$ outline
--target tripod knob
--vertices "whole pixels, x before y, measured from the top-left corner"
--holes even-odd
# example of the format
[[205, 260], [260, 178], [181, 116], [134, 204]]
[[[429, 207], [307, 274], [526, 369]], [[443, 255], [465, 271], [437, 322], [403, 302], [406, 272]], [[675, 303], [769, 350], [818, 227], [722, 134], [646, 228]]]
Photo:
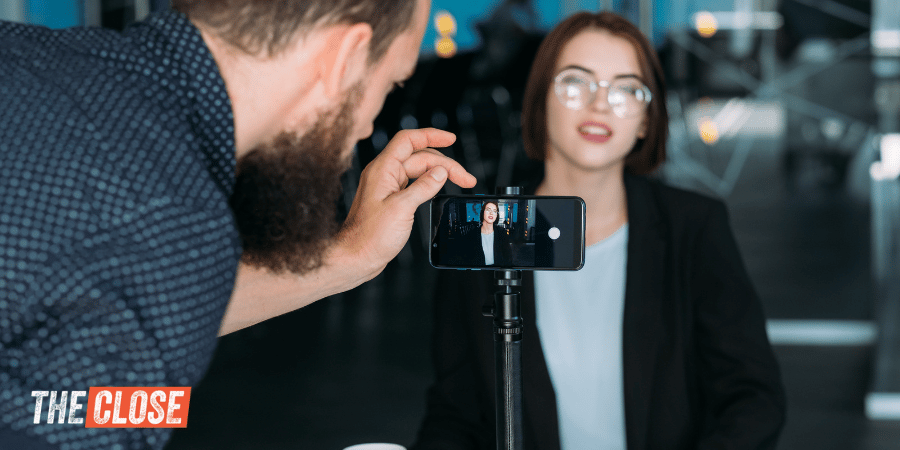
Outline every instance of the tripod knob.
[[496, 328], [495, 331], [498, 334], [505, 335], [509, 334], [507, 335], [521, 334], [523, 329], [519, 327], [515, 327], [517, 328]]
[[522, 275], [520, 270], [495, 270], [494, 273], [495, 285], [499, 287], [510, 286], [521, 286], [522, 280]]
[[495, 188], [495, 195], [502, 196], [521, 195], [522, 191], [522, 187], [516, 186], [499, 186]]

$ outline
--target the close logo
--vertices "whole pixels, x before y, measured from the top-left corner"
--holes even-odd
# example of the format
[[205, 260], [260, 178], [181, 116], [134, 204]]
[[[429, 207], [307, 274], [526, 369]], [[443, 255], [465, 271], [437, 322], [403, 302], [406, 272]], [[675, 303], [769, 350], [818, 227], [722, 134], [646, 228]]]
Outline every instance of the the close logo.
[[[49, 398], [47, 413], [47, 424], [53, 424], [58, 413], [58, 423], [65, 423], [68, 408], [68, 424], [84, 424], [86, 428], [186, 428], [191, 387], [90, 387], [89, 393], [82, 391], [33, 391], [32, 395], [35, 399], [34, 424], [41, 423], [44, 398]], [[76, 416], [83, 406], [78, 399], [88, 394], [87, 420]]]

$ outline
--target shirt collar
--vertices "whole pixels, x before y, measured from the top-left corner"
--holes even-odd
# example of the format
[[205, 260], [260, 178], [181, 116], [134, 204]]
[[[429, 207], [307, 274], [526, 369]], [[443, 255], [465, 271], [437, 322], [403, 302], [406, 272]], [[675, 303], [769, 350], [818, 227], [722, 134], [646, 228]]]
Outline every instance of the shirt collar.
[[228, 198], [234, 190], [236, 161], [234, 118], [232, 106], [225, 84], [218, 67], [198, 28], [182, 14], [174, 11], [163, 11], [152, 15], [142, 24], [129, 29], [126, 33], [148, 33], [139, 39], [149, 57], [160, 60], [171, 72], [176, 93], [188, 109], [190, 124], [199, 142], [194, 144], [201, 152], [211, 176]]

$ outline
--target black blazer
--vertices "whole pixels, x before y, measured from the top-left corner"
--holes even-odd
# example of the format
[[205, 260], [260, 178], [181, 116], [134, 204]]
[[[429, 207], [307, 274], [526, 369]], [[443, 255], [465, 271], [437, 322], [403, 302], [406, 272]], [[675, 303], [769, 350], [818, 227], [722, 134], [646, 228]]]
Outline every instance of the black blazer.
[[[482, 244], [480, 226], [471, 230], [461, 237], [458, 250], [460, 260], [462, 265], [481, 266], [485, 266], [485, 257]], [[511, 261], [511, 256], [510, 241], [504, 230], [499, 227], [495, 227], [493, 244], [494, 256], [494, 265], [499, 266], [508, 266]]]
[[[761, 304], [745, 270], [729, 226], [726, 210], [723, 203], [639, 177], [626, 176], [629, 228], [623, 332], [624, 405], [627, 448], [631, 450], [716, 449], [774, 449], [785, 419], [785, 396], [778, 367], [767, 338]], [[433, 352], [436, 381], [428, 392], [428, 407], [414, 450], [495, 449], [494, 360], [490, 319], [481, 316], [481, 306], [496, 292], [490, 272], [441, 271], [436, 291]], [[524, 448], [531, 450], [556, 450], [560, 447], [555, 397], [536, 327], [533, 274], [525, 271], [521, 293], [525, 327], [522, 354], [524, 405]]]

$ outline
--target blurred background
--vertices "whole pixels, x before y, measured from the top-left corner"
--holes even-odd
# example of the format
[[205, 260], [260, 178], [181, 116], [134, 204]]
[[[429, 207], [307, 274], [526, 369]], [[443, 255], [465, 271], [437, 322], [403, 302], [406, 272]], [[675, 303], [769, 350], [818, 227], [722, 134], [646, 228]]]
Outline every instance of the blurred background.
[[[352, 200], [360, 171], [399, 129], [433, 126], [458, 133], [458, 143], [442, 151], [463, 163], [480, 181], [473, 191], [447, 187], [447, 193], [490, 193], [495, 185], [515, 184], [538, 175], [541, 169], [524, 157], [520, 137], [521, 97], [531, 61], [544, 34], [562, 18], [579, 10], [612, 10], [632, 20], [653, 40], [667, 72], [671, 129], [668, 163], [656, 174], [668, 183], [719, 197], [728, 204], [735, 234], [768, 316], [768, 331], [782, 368], [789, 404], [788, 418], [779, 449], [884, 449], [900, 447], [900, 152], [900, 2], [890, 0], [435, 0], [416, 75], [388, 99], [371, 139], [359, 143], [354, 167], [346, 177], [342, 212]], [[430, 381], [431, 284], [437, 272], [427, 264], [427, 214], [424, 206], [409, 244], [380, 277], [356, 289], [222, 338], [208, 375], [193, 391], [189, 428], [177, 430], [167, 449], [338, 449], [361, 442], [393, 442], [410, 445], [424, 410], [424, 393]], [[0, 19], [62, 27], [85, 25], [119, 29], [169, 5], [167, 0], [2, 0]]]

